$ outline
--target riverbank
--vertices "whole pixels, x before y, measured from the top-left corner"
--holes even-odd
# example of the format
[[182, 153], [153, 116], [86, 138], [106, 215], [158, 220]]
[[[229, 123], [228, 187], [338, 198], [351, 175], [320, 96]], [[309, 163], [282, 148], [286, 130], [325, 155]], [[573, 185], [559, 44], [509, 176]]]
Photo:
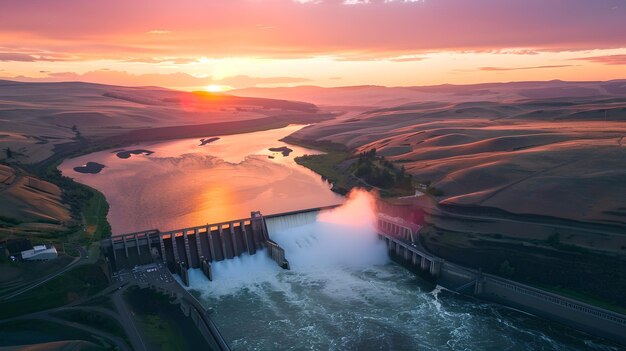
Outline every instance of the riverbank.
[[376, 190], [381, 197], [390, 198], [415, 196], [417, 188], [422, 188], [426, 194], [438, 194], [438, 190], [427, 185], [428, 183], [415, 180], [407, 174], [403, 167], [397, 167], [383, 157], [377, 156], [374, 148], [369, 152], [356, 155], [349, 152], [334, 150], [325, 150], [325, 153], [317, 155], [306, 155], [298, 157], [294, 160], [300, 165], [306, 167], [321, 175], [323, 179], [328, 180], [332, 185], [331, 190], [341, 195], [345, 195], [355, 188], [364, 188], [370, 190]]
[[[434, 197], [423, 197], [418, 201], [389, 198], [380, 198], [387, 210], [395, 206], [395, 210], [390, 210], [391, 214], [405, 218], [410, 217], [416, 223], [424, 225], [420, 238], [425, 248], [444, 259], [507, 278], [514, 279], [533, 286], [548, 290], [555, 294], [601, 308], [623, 314], [626, 309], [622, 298], [626, 280], [626, 262], [618, 256], [600, 253], [559, 242], [559, 238], [568, 238], [564, 234], [553, 236], [544, 242], [535, 238], [526, 241], [522, 235], [514, 237], [492, 231], [482, 234], [477, 229], [478, 224], [496, 222], [498, 218], [473, 220], [462, 214], [456, 219], [454, 213], [438, 213], [439, 207]], [[335, 184], [332, 190], [345, 193], [359, 184], [347, 180], [345, 161], [350, 157], [350, 152], [330, 145], [325, 147], [326, 155], [297, 159], [298, 163], [314, 171]], [[427, 203], [435, 209], [426, 213], [420, 205]], [[450, 229], [449, 222], [454, 222], [454, 230]], [[518, 222], [524, 224], [524, 219], [521, 215]], [[511, 227], [517, 224], [506, 222]], [[535, 310], [525, 309], [532, 314]], [[406, 210], [399, 210], [402, 206]]]
[[[83, 136], [76, 127], [74, 140], [67, 143], [55, 144], [52, 155], [36, 163], [24, 164], [13, 161], [6, 164], [18, 167], [31, 177], [47, 181], [60, 187], [63, 193], [62, 201], [70, 207], [73, 220], [68, 222], [64, 228], [55, 228], [40, 235], [35, 231], [29, 231], [28, 235], [37, 242], [53, 242], [59, 244], [64, 241], [86, 243], [91, 239], [96, 242], [110, 234], [110, 226], [106, 219], [109, 207], [105, 196], [94, 188], [75, 182], [70, 178], [60, 174], [56, 169], [64, 160], [103, 150], [128, 148], [141, 142], [169, 141], [183, 138], [204, 137], [208, 135], [231, 135], [269, 130], [285, 127], [294, 123], [312, 123], [334, 117], [334, 114], [312, 113], [304, 113], [300, 115], [281, 115], [249, 120], [171, 127], [161, 127], [134, 130], [107, 137]], [[78, 166], [77, 173], [98, 174], [106, 166], [93, 162], [87, 162], [82, 166]], [[145, 155], [147, 150], [120, 150], [118, 157], [126, 158], [139, 151]], [[11, 218], [7, 218], [7, 225], [13, 225]], [[12, 221], [19, 224], [21, 221]]]
[[419, 274], [428, 276], [439, 285], [451, 291], [498, 303], [507, 306], [566, 325], [590, 334], [600, 336], [621, 344], [626, 344], [626, 338], [623, 332], [626, 328], [626, 315], [618, 313], [551, 292], [485, 273], [481, 270], [475, 270], [449, 262], [424, 251], [420, 245], [412, 245], [395, 235], [383, 232], [382, 236], [389, 249], [389, 253], [397, 262], [413, 271], [417, 269]]

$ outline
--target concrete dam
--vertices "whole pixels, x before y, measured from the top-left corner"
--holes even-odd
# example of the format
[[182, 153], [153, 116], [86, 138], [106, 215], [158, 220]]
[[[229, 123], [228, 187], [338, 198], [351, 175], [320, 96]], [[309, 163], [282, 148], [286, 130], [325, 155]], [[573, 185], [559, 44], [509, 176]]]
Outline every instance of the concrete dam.
[[[184, 284], [189, 285], [188, 268], [200, 268], [208, 279], [212, 279], [211, 263], [234, 258], [244, 254], [254, 255], [262, 249], [276, 264], [284, 269], [289, 269], [288, 253], [270, 238], [278, 231], [297, 227], [315, 222], [319, 212], [337, 206], [330, 206], [265, 216], [258, 212], [252, 212], [249, 218], [163, 232], [156, 229], [120, 235], [103, 240], [101, 247], [110, 263], [110, 269], [114, 272], [157, 262], [163, 264], [172, 272], [178, 274]], [[377, 218], [376, 227], [379, 239], [385, 242], [388, 254], [397, 262], [417, 273], [428, 277], [438, 285], [455, 292], [499, 303], [597, 335], [626, 344], [626, 317], [620, 314], [516, 282], [449, 262], [426, 251], [420, 243], [420, 226], [401, 219], [379, 214]]]
[[211, 224], [162, 232], [157, 229], [118, 235], [102, 241], [101, 248], [109, 261], [113, 272], [157, 262], [161, 262], [173, 272], [179, 274], [184, 283], [188, 286], [188, 278], [186, 273], [189, 268], [201, 268], [209, 280], [212, 280], [211, 267], [211, 262], [220, 261], [237, 257], [245, 253], [253, 255], [260, 249], [266, 249], [271, 258], [282, 268], [289, 269], [289, 263], [285, 258], [284, 250], [276, 243], [269, 238], [266, 220], [260, 212], [252, 212], [250, 218]]

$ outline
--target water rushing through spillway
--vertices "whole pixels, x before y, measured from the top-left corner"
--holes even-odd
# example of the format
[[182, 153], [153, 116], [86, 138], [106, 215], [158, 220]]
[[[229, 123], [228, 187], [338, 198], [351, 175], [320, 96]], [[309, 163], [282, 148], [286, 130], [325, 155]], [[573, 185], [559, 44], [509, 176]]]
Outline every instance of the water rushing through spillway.
[[291, 265], [291, 271], [282, 270], [262, 252], [255, 255], [214, 263], [214, 281], [209, 282], [199, 270], [192, 270], [190, 291], [215, 312], [213, 316], [235, 349], [256, 350], [489, 350], [519, 350], [542, 349], [549, 350], [612, 349], [589, 337], [519, 312], [456, 295], [431, 286], [403, 268], [389, 261], [384, 243], [378, 239], [373, 226], [373, 215], [368, 194], [359, 191], [341, 208], [316, 214], [312, 213], [268, 220], [268, 229], [272, 238], [284, 248]]

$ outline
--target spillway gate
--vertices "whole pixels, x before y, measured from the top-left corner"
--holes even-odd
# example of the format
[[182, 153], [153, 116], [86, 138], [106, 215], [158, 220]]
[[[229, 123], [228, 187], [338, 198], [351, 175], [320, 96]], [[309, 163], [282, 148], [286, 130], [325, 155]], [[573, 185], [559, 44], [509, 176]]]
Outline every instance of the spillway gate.
[[270, 239], [264, 217], [259, 211], [251, 212], [251, 217], [232, 221], [217, 223], [162, 232], [156, 229], [118, 235], [102, 240], [101, 249], [109, 261], [113, 272], [160, 261], [168, 267], [170, 271], [179, 274], [183, 282], [188, 285], [187, 268], [200, 268], [208, 278], [212, 280], [211, 262], [221, 261], [234, 258], [246, 253], [252, 255], [261, 249], [266, 249], [270, 257], [282, 268], [289, 269], [289, 263], [286, 259], [284, 251], [278, 244]]

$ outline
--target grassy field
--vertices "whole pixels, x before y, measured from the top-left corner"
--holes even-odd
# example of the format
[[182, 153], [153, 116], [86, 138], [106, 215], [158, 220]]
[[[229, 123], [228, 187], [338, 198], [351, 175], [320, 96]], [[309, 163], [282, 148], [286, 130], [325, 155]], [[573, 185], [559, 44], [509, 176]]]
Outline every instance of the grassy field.
[[[70, 178], [62, 175], [56, 167], [62, 162], [62, 157], [54, 162], [28, 166], [21, 171], [29, 175], [56, 185], [62, 190], [62, 203], [69, 205], [72, 218], [69, 222], [59, 223], [40, 221], [40, 228], [33, 228], [21, 227], [23, 223], [20, 219], [0, 216], [0, 240], [14, 238], [27, 238], [34, 244], [52, 244], [59, 245], [64, 242], [77, 243], [86, 246], [103, 238], [110, 236], [111, 230], [106, 217], [110, 208], [103, 194], [92, 188], [75, 182]], [[53, 227], [45, 226], [47, 224], [57, 224]]]
[[59, 159], [54, 162], [44, 163], [35, 167], [36, 173], [43, 179], [57, 185], [63, 190], [63, 201], [70, 205], [72, 214], [76, 222], [68, 228], [66, 240], [88, 246], [91, 243], [107, 237], [111, 235], [111, 229], [106, 217], [109, 210], [109, 206], [103, 194], [92, 188], [76, 182], [70, 178], [62, 175], [57, 168], [64, 158], [59, 156]]
[[429, 224], [420, 233], [420, 241], [427, 250], [449, 261], [476, 269], [482, 268], [483, 272], [497, 275], [583, 302], [620, 313], [626, 313], [623, 296], [623, 292], [626, 285], [626, 262], [620, 257], [606, 255], [585, 250], [573, 250], [569, 247], [564, 249], [561, 245], [552, 245], [544, 240], [532, 240], [499, 234], [484, 234], [453, 231]]
[[168, 351], [206, 349], [208, 348], [205, 341], [198, 331], [193, 322], [182, 313], [178, 306], [170, 304], [170, 298], [167, 296], [148, 289], [131, 288], [125, 292], [125, 298], [129, 305], [133, 315], [142, 333], [147, 339], [149, 349]]
[[107, 309], [113, 310], [115, 308], [113, 303], [109, 297], [105, 295], [100, 295], [80, 304], [80, 306], [86, 306], [101, 307]]
[[536, 287], [554, 293], [589, 304], [595, 306], [626, 315], [626, 308], [601, 299], [595, 298], [591, 296], [573, 291], [559, 286], [553, 286], [542, 284], [535, 284]]
[[318, 155], [306, 155], [295, 158], [296, 163], [305, 167], [306, 167], [319, 174], [333, 184], [333, 191], [343, 194], [347, 194], [350, 189], [356, 185], [349, 175], [341, 171], [338, 167], [338, 165], [347, 160], [350, 156], [350, 154], [346, 152], [336, 151], [331, 151], [327, 153]]
[[54, 313], [55, 316], [71, 322], [77, 323], [92, 327], [117, 336], [125, 340], [128, 345], [131, 344], [119, 322], [107, 315], [94, 311], [72, 310], [65, 310]]
[[80, 214], [83, 224], [76, 227], [74, 232], [68, 237], [68, 241], [76, 243], [88, 247], [111, 235], [111, 228], [107, 220], [107, 215], [109, 210], [109, 206], [103, 194], [94, 189], [81, 184], [80, 186], [86, 188], [90, 194], [87, 199], [81, 207]]
[[5, 302], [0, 303], [0, 319], [8, 318], [62, 306], [82, 298], [90, 296], [105, 288], [109, 283], [104, 273], [98, 265], [92, 264], [80, 266], [61, 275], [36, 288]]

